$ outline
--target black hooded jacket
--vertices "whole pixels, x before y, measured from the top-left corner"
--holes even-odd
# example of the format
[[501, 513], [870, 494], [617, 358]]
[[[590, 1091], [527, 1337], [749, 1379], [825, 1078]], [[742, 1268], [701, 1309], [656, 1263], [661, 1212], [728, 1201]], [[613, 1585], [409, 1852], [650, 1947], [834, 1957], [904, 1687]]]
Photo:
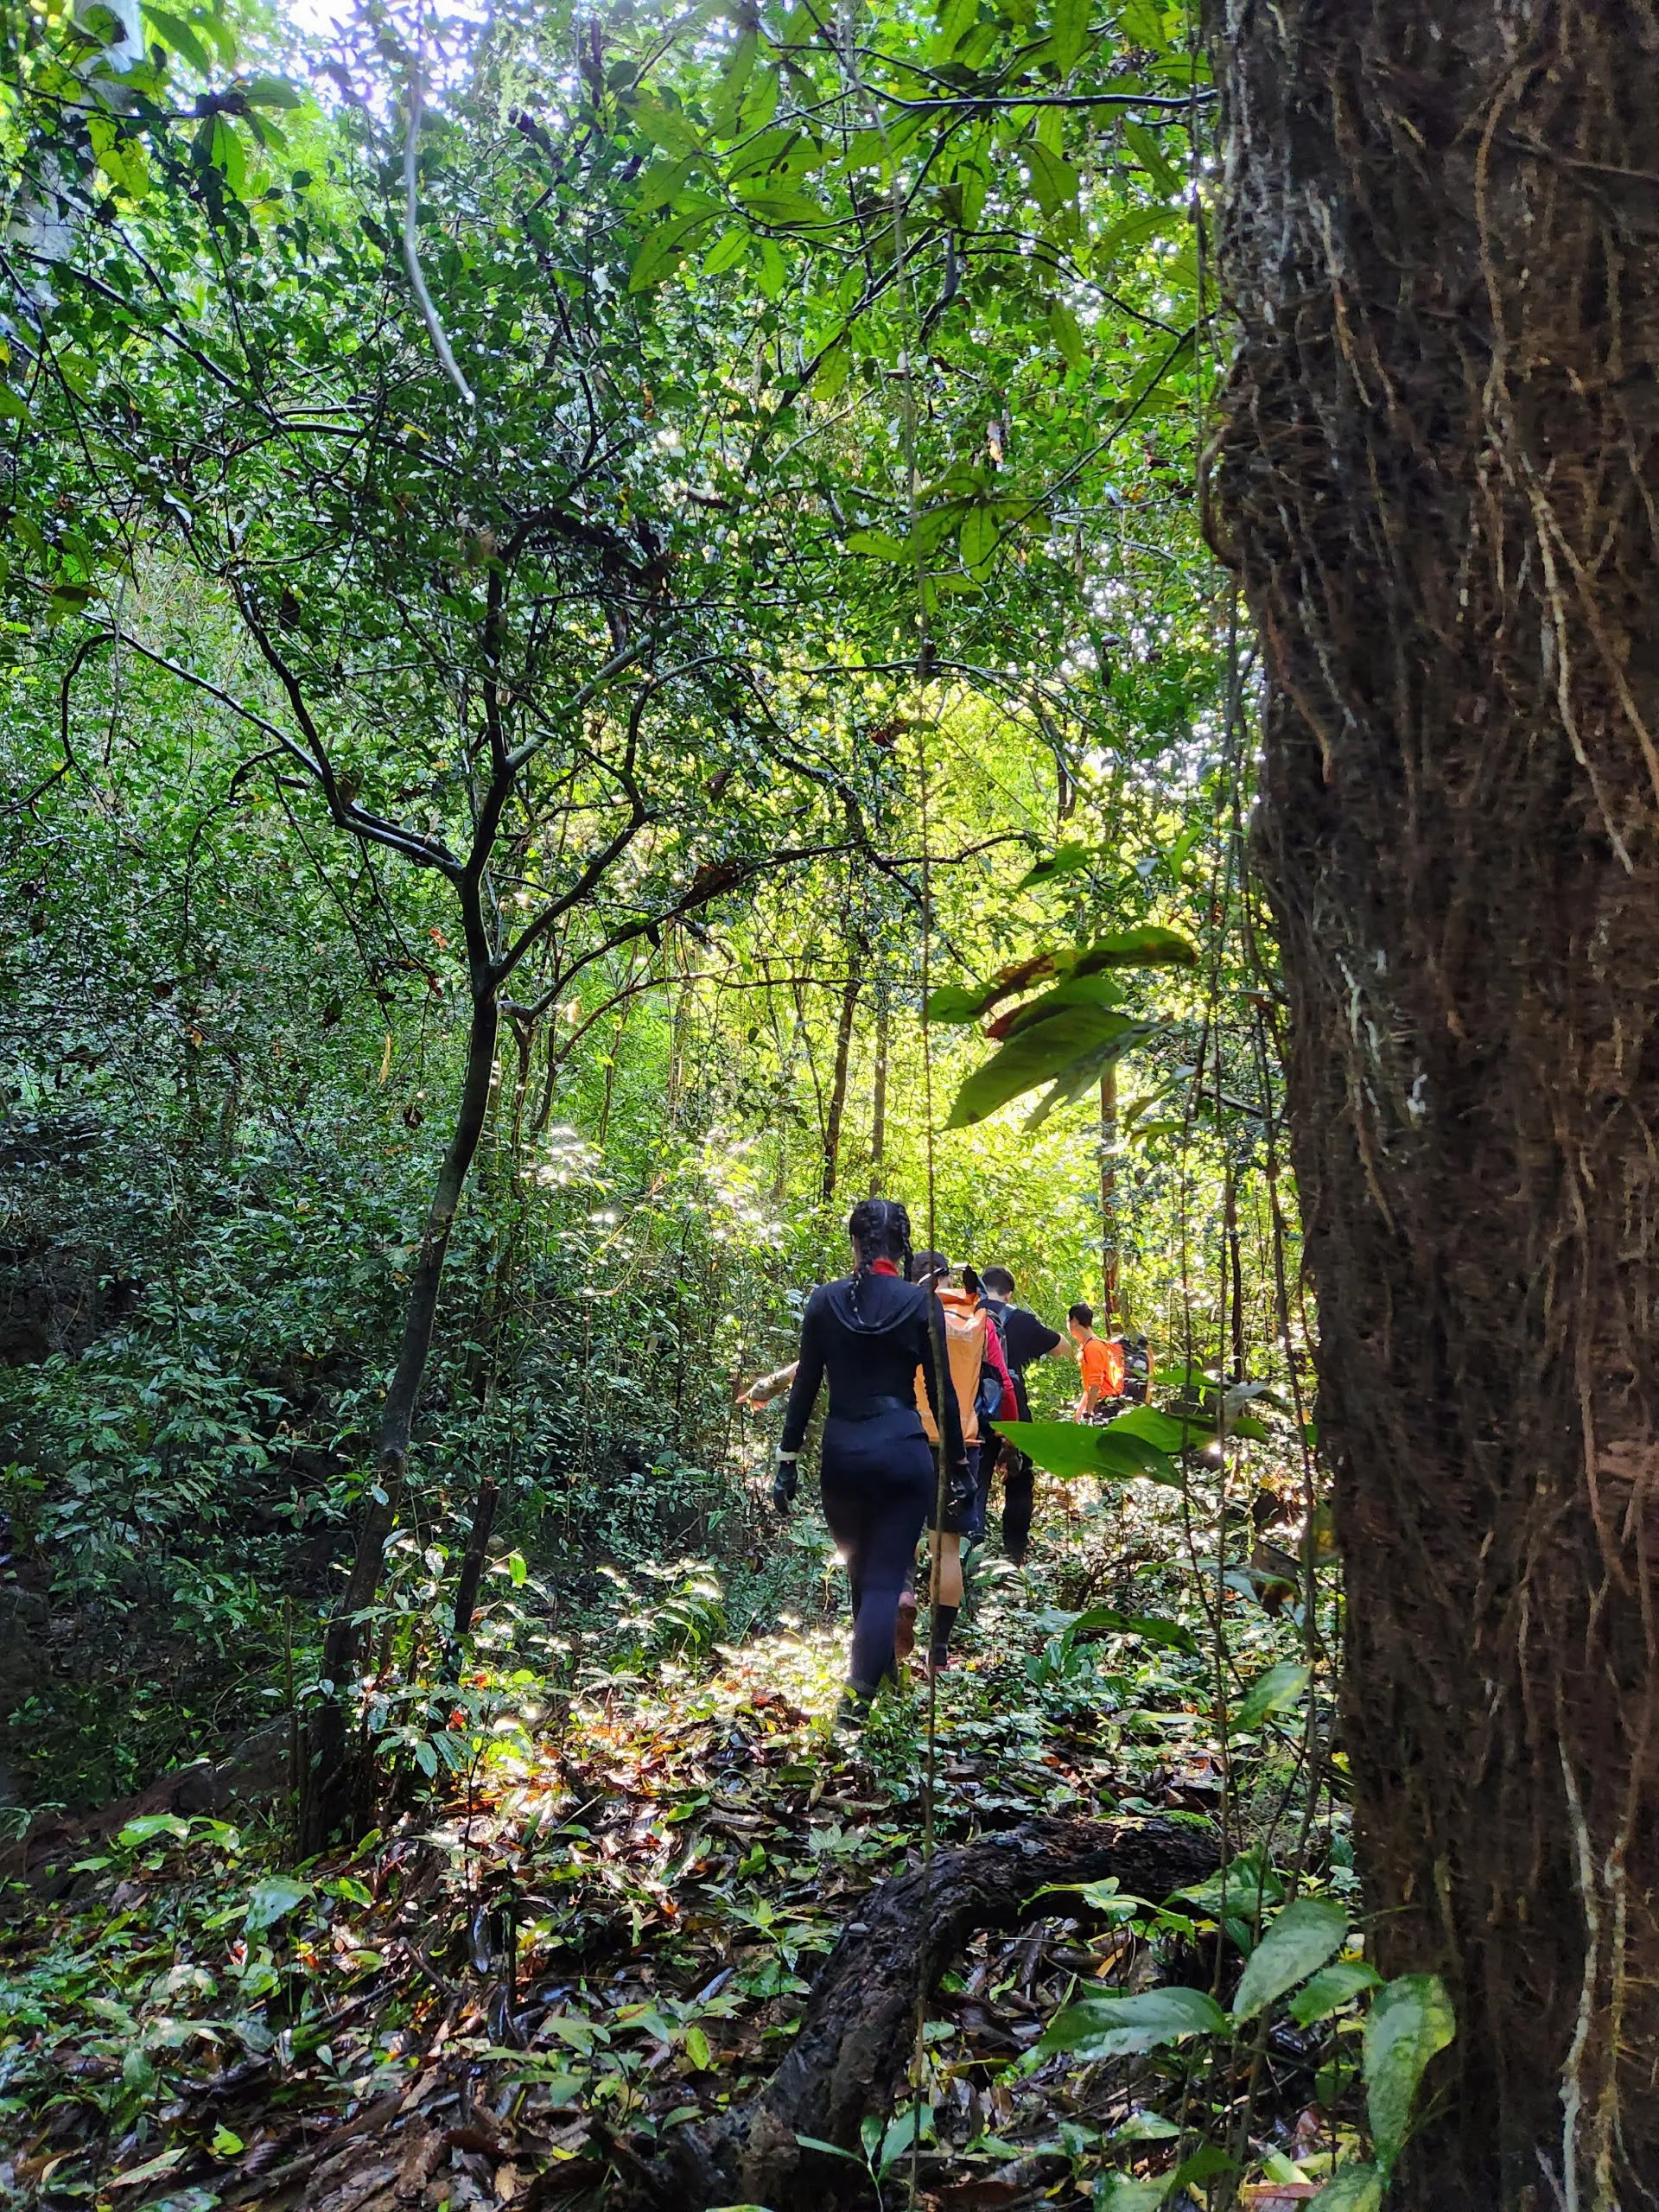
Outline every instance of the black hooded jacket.
[[944, 1327], [943, 1310], [932, 1290], [889, 1275], [868, 1274], [823, 1285], [812, 1293], [804, 1313], [798, 1368], [791, 1387], [779, 1449], [786, 1456], [798, 1452], [823, 1378], [829, 1377], [829, 1418], [860, 1411], [873, 1398], [888, 1398], [914, 1406], [916, 1370], [922, 1370], [936, 1424], [945, 1440], [948, 1465], [961, 1466], [965, 1459], [959, 1409], [947, 1368], [941, 1381]]

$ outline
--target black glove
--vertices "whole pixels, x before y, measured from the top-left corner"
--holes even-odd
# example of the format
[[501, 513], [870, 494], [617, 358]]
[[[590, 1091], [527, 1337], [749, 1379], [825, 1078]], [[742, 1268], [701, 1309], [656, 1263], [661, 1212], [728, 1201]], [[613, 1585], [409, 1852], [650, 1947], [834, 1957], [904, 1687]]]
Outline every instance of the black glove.
[[781, 1516], [787, 1516], [795, 1499], [798, 1487], [798, 1470], [795, 1455], [779, 1455], [772, 1497], [774, 1510]]

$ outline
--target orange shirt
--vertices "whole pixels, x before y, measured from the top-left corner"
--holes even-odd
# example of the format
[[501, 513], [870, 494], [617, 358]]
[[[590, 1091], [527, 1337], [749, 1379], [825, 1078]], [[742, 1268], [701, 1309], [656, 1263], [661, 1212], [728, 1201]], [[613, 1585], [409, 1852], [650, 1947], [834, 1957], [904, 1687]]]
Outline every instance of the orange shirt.
[[1125, 1376], [1125, 1362], [1122, 1344], [1096, 1336], [1085, 1341], [1080, 1347], [1080, 1366], [1084, 1391], [1094, 1389], [1096, 1403], [1122, 1396]]

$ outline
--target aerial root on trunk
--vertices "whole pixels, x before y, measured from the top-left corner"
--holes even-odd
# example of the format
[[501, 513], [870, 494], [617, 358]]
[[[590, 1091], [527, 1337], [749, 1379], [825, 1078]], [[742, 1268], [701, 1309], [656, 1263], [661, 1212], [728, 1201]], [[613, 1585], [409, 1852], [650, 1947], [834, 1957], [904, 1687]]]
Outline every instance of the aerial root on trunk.
[[706, 2208], [741, 2203], [803, 2211], [846, 2197], [863, 2182], [860, 2165], [802, 2145], [802, 2137], [835, 2145], [861, 2158], [860, 2125], [868, 2114], [885, 2121], [906, 2088], [919, 2003], [976, 1933], [1007, 1930], [1059, 1908], [1042, 1895], [1052, 1887], [1116, 1878], [1126, 1892], [1156, 1900], [1206, 1877], [1218, 1863], [1215, 1837], [1203, 1828], [1158, 1819], [1106, 1821], [1044, 1818], [936, 1855], [931, 1866], [892, 1878], [874, 1892], [843, 1929], [813, 1989], [799, 2031], [778, 2072], [760, 2095], [714, 2122], [677, 2131], [658, 2157], [625, 2153], [618, 2212], [706, 2212]]

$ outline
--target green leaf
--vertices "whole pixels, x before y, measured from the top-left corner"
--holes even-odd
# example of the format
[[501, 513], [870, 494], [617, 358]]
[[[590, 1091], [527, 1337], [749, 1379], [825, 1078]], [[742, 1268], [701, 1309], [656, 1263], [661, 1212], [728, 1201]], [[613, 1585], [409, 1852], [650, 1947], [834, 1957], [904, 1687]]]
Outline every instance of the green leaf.
[[1184, 208], [1168, 205], [1135, 209], [1109, 226], [1096, 243], [1089, 264], [1096, 279], [1103, 279], [1136, 248], [1155, 238], [1178, 236], [1187, 229], [1190, 219]]
[[[139, 2165], [122, 2171], [116, 2178], [124, 2191], [142, 2183], [152, 2183], [168, 2174], [191, 2153], [188, 2145], [164, 2152]], [[153, 2066], [150, 2069], [150, 2080], [154, 2080]]]
[[1093, 2198], [1093, 2212], [1157, 2212], [1173, 2184], [1173, 2175], [1153, 2180], [1137, 2180], [1116, 2173], [1101, 2177]]
[[527, 1564], [522, 1554], [515, 1550], [507, 1554], [505, 1561], [512, 1585], [514, 1588], [522, 1587], [527, 1580], [528, 1571]]
[[1015, 887], [1016, 893], [1048, 882], [1055, 877], [1077, 871], [1098, 861], [1106, 861], [1111, 856], [1079, 842], [1071, 842], [1058, 848], [1055, 852], [1039, 859]]
[[[849, 2160], [861, 2166], [865, 2162], [855, 2153], [823, 2139], [798, 2133], [795, 2139], [800, 2146]], [[764, 2212], [764, 2208], [740, 2207], [726, 2208], [726, 2212]], [[875, 2126], [875, 2139], [880, 2139], [880, 2122]]]
[[709, 249], [702, 260], [701, 271], [703, 276], [712, 277], [726, 272], [734, 267], [742, 259], [751, 243], [749, 234], [741, 229], [734, 228], [725, 232]]
[[1115, 1007], [1122, 1003], [1122, 989], [1109, 975], [1102, 974], [1084, 977], [1059, 985], [1000, 1019], [988, 1033], [1000, 1037], [1014, 1035], [1066, 1007], [1078, 1006]]
[[1200, 1649], [1192, 1632], [1179, 1623], [1159, 1617], [1126, 1614], [1108, 1606], [1089, 1608], [1073, 1624], [1068, 1634], [1076, 1641], [1092, 1630], [1101, 1630], [1121, 1634], [1132, 1635], [1163, 1648], [1176, 1649], [1190, 1656], [1197, 1656]]
[[1179, 1470], [1164, 1452], [1129, 1432], [1120, 1433], [1118, 1421], [1104, 1426], [1069, 1421], [997, 1421], [991, 1425], [1045, 1471], [1064, 1480], [1080, 1477], [1127, 1478], [1143, 1477], [1177, 1489], [1184, 1486]]
[[1048, 315], [1049, 325], [1057, 349], [1069, 368], [1081, 370], [1087, 361], [1087, 349], [1082, 327], [1073, 309], [1058, 300], [1051, 304]]
[[25, 418], [29, 411], [27, 404], [18, 394], [0, 384], [0, 419], [18, 420]]
[[1134, 45], [1160, 50], [1168, 44], [1164, 29], [1164, 9], [1160, 0], [1125, 0], [1118, 17], [1123, 39]]
[[1088, 1006], [1069, 1006], [1008, 1038], [992, 1059], [964, 1079], [945, 1127], [960, 1128], [978, 1122], [1015, 1097], [1055, 1078], [1068, 1078], [1076, 1085], [1152, 1034], [1149, 1026], [1113, 1011]]
[[1109, 2140], [1113, 2143], [1169, 2140], [1178, 2139], [1182, 2131], [1177, 2124], [1154, 2111], [1142, 2110], [1134, 2113], [1122, 2125], [1113, 2130]]
[[1228, 2017], [1206, 1993], [1173, 1986], [1149, 1990], [1132, 1997], [1089, 1997], [1067, 2007], [1051, 2023], [1037, 2047], [1043, 2051], [1069, 2050], [1091, 2059], [1135, 2055], [1177, 2044], [1193, 2034], [1225, 2032]]
[[1422, 2076], [1432, 2058], [1455, 2038], [1456, 2018], [1446, 1986], [1437, 1975], [1416, 1974], [1392, 1980], [1379, 1993], [1364, 2028], [1363, 2068], [1371, 2138], [1383, 2178], [1390, 2172], [1409, 2134], [1412, 2110]]
[[776, 301], [780, 296], [787, 281], [788, 265], [777, 241], [768, 237], [761, 239], [759, 266], [755, 276], [756, 286], [763, 296], [769, 301]]
[[143, 17], [154, 30], [163, 47], [180, 54], [203, 76], [210, 74], [212, 65], [206, 48], [194, 29], [179, 16], [169, 11], [145, 4], [142, 10]]
[[1309, 2202], [1308, 2212], [1381, 2212], [1384, 2199], [1385, 2176], [1376, 2168], [1369, 2164], [1355, 2164], [1345, 2167]]
[[1197, 1885], [1173, 1894], [1198, 1908], [1206, 1917], [1217, 1918], [1224, 1911], [1230, 1918], [1243, 1916], [1250, 1919], [1257, 1917], [1265, 1905], [1280, 1902], [1284, 1895], [1281, 1883], [1262, 1855], [1254, 1851], [1243, 1853]]
[[124, 1825], [118, 1832], [116, 1841], [124, 1849], [136, 1849], [160, 1837], [178, 1840], [187, 1840], [189, 1831], [188, 1821], [170, 1813], [142, 1816]]
[[[968, 991], [960, 987], [944, 987], [930, 995], [926, 1010], [930, 1020], [961, 1021], [976, 1019], [1002, 999], [1062, 972], [1061, 957], [1052, 951], [1045, 951], [1004, 966], [985, 984]], [[957, 1011], [946, 1012], [940, 1010], [947, 1001]]]
[[852, 532], [845, 541], [847, 550], [852, 553], [894, 563], [909, 561], [912, 557], [910, 549], [904, 541], [878, 529], [867, 529]]
[[677, 214], [654, 226], [646, 235], [630, 271], [629, 292], [645, 290], [666, 279], [685, 251], [691, 234], [714, 219], [719, 209], [717, 204], [690, 213]]
[[1118, 1433], [1116, 1419], [1098, 1429], [1097, 1450], [1103, 1473], [1122, 1478], [1145, 1478], [1173, 1490], [1185, 1490], [1186, 1481], [1178, 1463], [1157, 1446], [1129, 1431]]
[[971, 572], [982, 578], [988, 574], [1001, 535], [995, 507], [977, 504], [969, 508], [962, 523], [959, 541], [962, 561]]
[[729, 139], [738, 135], [740, 112], [744, 94], [758, 57], [758, 37], [752, 29], [741, 35], [709, 108], [710, 126], [717, 138]]
[[1110, 934], [1091, 942], [1071, 962], [1069, 975], [1078, 978], [1107, 968], [1174, 966], [1197, 968], [1201, 958], [1196, 945], [1175, 931], [1151, 925]]
[[823, 205], [805, 194], [780, 189], [774, 181], [762, 178], [753, 181], [753, 188], [742, 185], [738, 188], [747, 211], [762, 222], [780, 226], [821, 224], [826, 219]]
[[1317, 1972], [1292, 1999], [1287, 2010], [1300, 2026], [1317, 2024], [1378, 1983], [1381, 1978], [1368, 1963], [1359, 1961], [1339, 1961]]
[[1147, 1406], [1133, 1406], [1116, 1417], [1106, 1433], [1137, 1438], [1165, 1453], [1173, 1455], [1201, 1446], [1213, 1438], [1213, 1427], [1205, 1421], [1173, 1416]]
[[999, 1422], [991, 1425], [1044, 1471], [1062, 1479], [1097, 1475], [1105, 1470], [1098, 1449], [1099, 1442], [1110, 1432], [1090, 1424], [1065, 1421]]
[[237, 87], [251, 105], [296, 111], [303, 105], [303, 93], [285, 79], [276, 75], [262, 73], [249, 79]]
[[950, 61], [969, 32], [978, 24], [979, 0], [946, 0], [939, 12], [938, 28], [931, 42], [930, 58], [936, 62]]
[[1128, 121], [1122, 125], [1122, 137], [1149, 175], [1156, 188], [1166, 194], [1173, 196], [1180, 191], [1183, 181], [1180, 175], [1168, 160], [1156, 135], [1146, 126], [1137, 122]]
[[232, 2158], [240, 2154], [245, 2147], [244, 2140], [226, 2126], [219, 2125], [211, 2140], [210, 2147], [214, 2155], [222, 2158]]
[[1277, 1915], [1250, 1955], [1234, 1999], [1233, 2012], [1237, 2021], [1248, 2021], [1325, 1964], [1341, 1947], [1347, 1935], [1348, 1917], [1345, 1907], [1329, 1898], [1303, 1897], [1295, 1900]]
[[1070, 70], [1085, 52], [1089, 41], [1090, 0], [1056, 0], [1048, 41], [1049, 51], [1062, 70]]
[[985, 992], [982, 989], [968, 989], [960, 986], [941, 986], [931, 993], [926, 1004], [926, 1016], [931, 1022], [961, 1023], [973, 1021], [985, 1008]]
[[1265, 1718], [1298, 1704], [1306, 1691], [1311, 1677], [1311, 1668], [1305, 1663], [1287, 1660], [1274, 1665], [1255, 1679], [1233, 1718], [1233, 1726], [1242, 1731], [1253, 1731]]
[[694, 2071], [707, 2071], [712, 2063], [712, 2053], [706, 2034], [700, 2025], [694, 2024], [686, 2030], [683, 2046], [687, 2060]]
[[1032, 193], [1043, 215], [1051, 216], [1077, 198], [1079, 182], [1077, 172], [1067, 161], [1035, 139], [1023, 143], [1019, 149], [1028, 168]]
[[889, 2122], [880, 2141], [880, 2152], [874, 2161], [879, 2173], [884, 2174], [908, 2152], [917, 2134], [921, 2114], [917, 2106], [912, 2103]]
[[634, 97], [630, 117], [636, 129], [652, 143], [666, 152], [683, 157], [701, 150], [703, 143], [696, 124], [679, 107], [646, 94]]
[[252, 1890], [244, 1918], [245, 1931], [251, 1935], [270, 1928], [308, 1900], [313, 1895], [312, 1885], [284, 1873], [276, 1872], [263, 1878]]

